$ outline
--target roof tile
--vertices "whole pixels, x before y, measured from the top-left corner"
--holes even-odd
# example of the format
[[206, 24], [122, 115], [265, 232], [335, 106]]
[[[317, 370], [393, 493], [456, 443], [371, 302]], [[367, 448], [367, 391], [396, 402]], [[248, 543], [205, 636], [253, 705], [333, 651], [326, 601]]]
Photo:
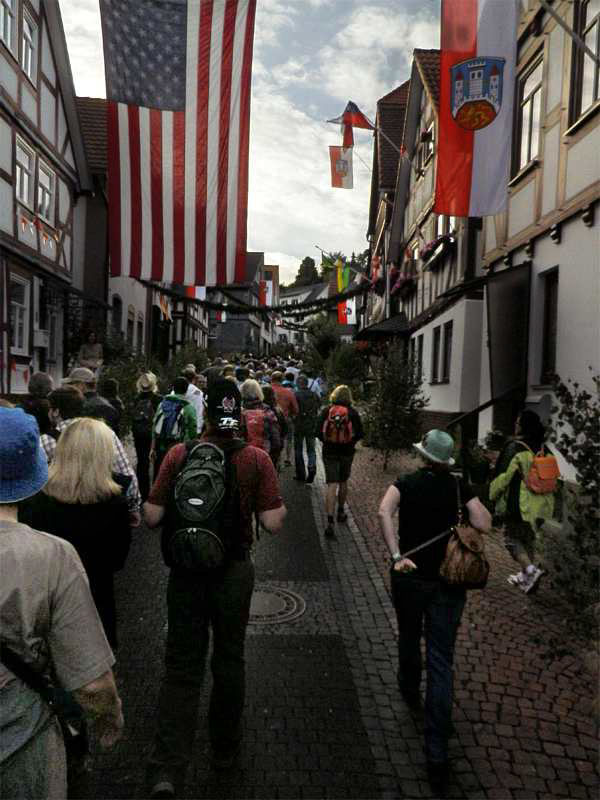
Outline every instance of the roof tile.
[[106, 100], [102, 98], [76, 97], [76, 104], [89, 166], [91, 173], [105, 173], [107, 169], [107, 133]]
[[[410, 82], [407, 81], [380, 99], [377, 103], [377, 125], [399, 148], [402, 138], [406, 107]], [[384, 136], [377, 135], [379, 183], [379, 190], [393, 190], [396, 182], [399, 154]]]
[[433, 50], [414, 49], [414, 57], [420, 72], [430, 94], [433, 99], [436, 110], [439, 110], [440, 90], [440, 50]]

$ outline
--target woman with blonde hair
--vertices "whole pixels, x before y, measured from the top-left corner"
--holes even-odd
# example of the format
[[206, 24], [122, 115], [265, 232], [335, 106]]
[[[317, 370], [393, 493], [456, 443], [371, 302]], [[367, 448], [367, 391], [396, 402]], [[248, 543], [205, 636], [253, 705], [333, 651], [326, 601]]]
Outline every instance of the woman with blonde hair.
[[347, 482], [350, 476], [356, 444], [364, 436], [361, 418], [352, 405], [353, 401], [351, 390], [347, 385], [339, 385], [332, 391], [329, 405], [322, 410], [317, 426], [317, 436], [323, 442], [322, 455], [327, 486], [326, 499], [327, 526], [324, 533], [327, 538], [335, 538], [334, 517], [337, 496], [338, 509], [337, 514], [337, 522], [344, 523], [348, 519], [344, 508], [347, 496]]
[[76, 549], [87, 572], [91, 591], [109, 642], [113, 649], [117, 647], [116, 612], [114, 594], [114, 572], [122, 568], [128, 553], [131, 540], [129, 514], [125, 493], [130, 478], [112, 473], [114, 450], [112, 431], [103, 421], [87, 418], [72, 420], [63, 431], [57, 443], [55, 455], [48, 472], [48, 481], [42, 491], [23, 504], [20, 510], [20, 521], [69, 541]]
[[136, 383], [137, 394], [131, 411], [131, 427], [137, 458], [136, 472], [142, 501], [146, 501], [150, 488], [150, 453], [152, 445], [152, 429], [154, 416], [162, 398], [158, 393], [158, 384], [156, 375], [149, 371], [140, 375]]

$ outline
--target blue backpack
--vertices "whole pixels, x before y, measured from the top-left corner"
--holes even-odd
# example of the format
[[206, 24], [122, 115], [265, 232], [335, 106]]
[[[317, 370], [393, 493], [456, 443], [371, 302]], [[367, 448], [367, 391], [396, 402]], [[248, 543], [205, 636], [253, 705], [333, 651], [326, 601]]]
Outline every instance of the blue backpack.
[[162, 449], [170, 447], [174, 444], [182, 442], [184, 437], [184, 410], [186, 402], [170, 394], [162, 400], [159, 406], [157, 414], [155, 418], [153, 431], [157, 446]]

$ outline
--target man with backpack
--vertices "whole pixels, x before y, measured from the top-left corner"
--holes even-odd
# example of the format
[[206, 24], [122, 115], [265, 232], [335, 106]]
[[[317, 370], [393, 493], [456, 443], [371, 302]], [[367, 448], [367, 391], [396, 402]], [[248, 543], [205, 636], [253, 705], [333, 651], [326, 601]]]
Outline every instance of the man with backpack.
[[172, 393], [162, 399], [156, 411], [153, 421], [153, 434], [150, 458], [154, 460], [155, 475], [157, 474], [163, 459], [169, 449], [176, 444], [193, 440], [197, 435], [197, 419], [196, 412], [193, 406], [185, 397], [188, 387], [188, 380], [184, 377], [177, 377], [174, 382]]
[[508, 441], [500, 454], [496, 463], [494, 477], [490, 486], [490, 498], [495, 504], [495, 514], [504, 521], [504, 536], [506, 548], [512, 557], [521, 567], [521, 571], [508, 577], [508, 582], [528, 594], [537, 586], [545, 572], [534, 564], [537, 532], [545, 520], [553, 517], [556, 483], [559, 472], [554, 456], [546, 454], [544, 446], [545, 431], [538, 414], [525, 408], [516, 419], [515, 437]]
[[131, 427], [137, 458], [136, 472], [141, 494], [144, 502], [148, 495], [150, 487], [150, 455], [152, 443], [154, 417], [162, 399], [158, 392], [157, 377], [151, 372], [146, 372], [140, 375], [136, 383], [137, 394], [133, 406], [131, 416]]
[[[308, 388], [308, 379], [306, 375], [300, 374], [297, 379], [296, 399], [299, 411], [294, 424], [295, 480], [309, 483], [313, 483], [316, 473], [315, 430], [319, 407], [318, 397]], [[303, 449], [306, 442], [307, 464], [305, 468]]]
[[151, 797], [174, 797], [191, 757], [209, 639], [209, 627], [212, 627], [213, 652], [211, 661], [213, 684], [208, 718], [213, 769], [227, 769], [232, 766], [240, 749], [245, 686], [244, 645], [254, 583], [254, 568], [251, 556], [254, 514], [271, 533], [280, 531], [286, 512], [275, 471], [268, 454], [237, 439], [241, 421], [241, 395], [233, 381], [220, 379], [212, 383], [208, 396], [205, 433], [199, 441], [171, 448], [164, 461], [143, 511], [147, 525], [152, 528], [164, 521], [161, 546], [166, 564], [171, 568], [168, 589], [168, 632], [165, 673], [161, 685], [158, 704], [158, 726], [146, 776]]
[[347, 496], [347, 482], [350, 476], [356, 444], [364, 436], [362, 423], [359, 414], [352, 406], [352, 395], [348, 386], [340, 385], [332, 392], [329, 405], [323, 409], [317, 424], [317, 436], [323, 443], [322, 454], [327, 486], [326, 501], [326, 510], [328, 522], [325, 532], [326, 538], [335, 538], [334, 515], [337, 495], [338, 506], [337, 521], [343, 523], [348, 519], [344, 509]]

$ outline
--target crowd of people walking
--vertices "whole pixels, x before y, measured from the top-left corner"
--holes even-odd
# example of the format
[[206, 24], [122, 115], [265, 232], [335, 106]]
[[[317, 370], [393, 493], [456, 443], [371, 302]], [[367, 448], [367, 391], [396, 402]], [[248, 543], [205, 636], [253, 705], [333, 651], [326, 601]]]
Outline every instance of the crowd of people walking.
[[[334, 542], [348, 518], [347, 493], [356, 447], [366, 433], [348, 385], [329, 387], [296, 360], [264, 362], [251, 358], [230, 365], [218, 357], [203, 371], [190, 363], [161, 397], [156, 375], [145, 371], [137, 377], [135, 398], [128, 412], [137, 465], [133, 468], [122, 440], [124, 408], [116, 381], [102, 381], [98, 393], [96, 374], [86, 366], [75, 367], [57, 389], [45, 373], [34, 374], [20, 408], [0, 401], [0, 605], [2, 657], [0, 665], [0, 794], [7, 797], [66, 797], [67, 772], [85, 765], [85, 745], [76, 759], [72, 739], [87, 738], [87, 718], [95, 724], [105, 745], [113, 744], [122, 733], [123, 719], [112, 672], [118, 645], [118, 619], [113, 576], [126, 562], [133, 530], [144, 521], [148, 528], [162, 527], [161, 550], [170, 572], [167, 594], [168, 622], [165, 668], [159, 691], [157, 729], [146, 773], [149, 797], [175, 797], [190, 758], [211, 631], [213, 683], [208, 718], [213, 768], [226, 770], [234, 764], [240, 747], [245, 688], [244, 644], [254, 583], [252, 551], [257, 525], [276, 534], [287, 515], [279, 479], [280, 471], [293, 466], [295, 481], [313, 484], [317, 471], [317, 438], [320, 442], [325, 478], [326, 538]], [[466, 584], [439, 580], [450, 537], [462, 518], [483, 535], [491, 528], [491, 514], [466, 481], [453, 474], [455, 443], [448, 433], [432, 429], [414, 446], [424, 465], [415, 472], [403, 475], [387, 489], [378, 511], [382, 535], [389, 549], [392, 596], [398, 623], [398, 689], [411, 710], [421, 706], [421, 637], [426, 640], [425, 750], [431, 787], [442, 796], [449, 776], [448, 743], [451, 726], [454, 645], [466, 598]], [[544, 573], [534, 562], [536, 527], [552, 513], [553, 493], [531, 491], [527, 477], [543, 447], [544, 430], [537, 416], [523, 410], [515, 433], [497, 459], [491, 493], [505, 522], [506, 544], [522, 571], [508, 580], [518, 589], [530, 593]], [[59, 715], [52, 715], [38, 684], [41, 675], [63, 692], [63, 704], [74, 720], [65, 755]]]

